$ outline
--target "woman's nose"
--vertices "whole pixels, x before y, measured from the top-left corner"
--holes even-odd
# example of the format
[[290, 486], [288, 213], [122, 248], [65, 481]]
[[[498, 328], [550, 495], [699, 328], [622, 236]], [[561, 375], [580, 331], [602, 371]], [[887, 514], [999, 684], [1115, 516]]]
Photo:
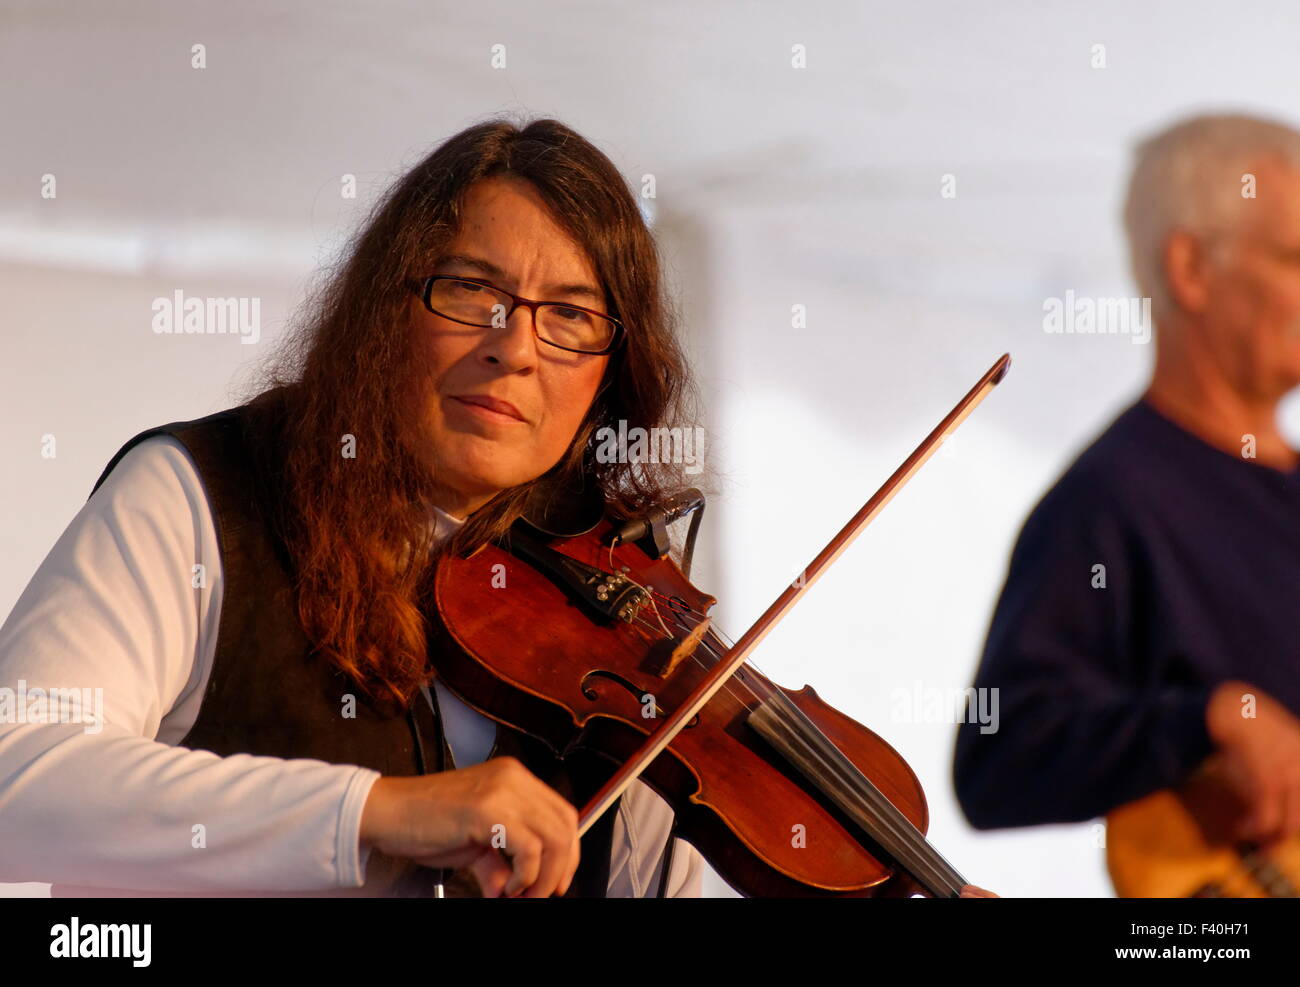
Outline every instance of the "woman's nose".
[[492, 362], [506, 365], [512, 372], [536, 363], [538, 342], [535, 331], [533, 310], [520, 304], [509, 316], [503, 326], [493, 327], [484, 341], [485, 358]]

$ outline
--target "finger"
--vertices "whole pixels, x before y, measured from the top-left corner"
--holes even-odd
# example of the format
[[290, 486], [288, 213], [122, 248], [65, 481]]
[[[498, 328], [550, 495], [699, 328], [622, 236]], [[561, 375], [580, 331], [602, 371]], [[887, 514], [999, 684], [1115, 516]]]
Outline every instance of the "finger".
[[499, 898], [511, 877], [512, 870], [506, 858], [493, 849], [484, 853], [470, 866], [479, 884], [483, 898]]
[[541, 866], [536, 881], [524, 894], [528, 897], [548, 897], [556, 893], [563, 893], [576, 870], [580, 846], [577, 830], [577, 813], [565, 801], [552, 816], [548, 817], [534, 830], [542, 842]]
[[525, 888], [522, 896], [536, 898], [549, 897], [556, 892], [567, 868], [570, 854], [569, 843], [562, 830], [547, 832], [540, 836], [541, 850], [538, 870], [535, 880]]
[[567, 869], [562, 885], [557, 888], [557, 894], [562, 896], [567, 893], [580, 863], [581, 846], [580, 837], [575, 826], [570, 851], [571, 861]]
[[551, 854], [557, 868], [557, 879], [550, 894], [557, 896], [563, 896], [568, 892], [580, 863], [581, 847], [581, 841], [575, 825], [571, 832], [569, 842], [561, 851]]
[[1262, 842], [1268, 842], [1276, 838], [1281, 827], [1284, 808], [1283, 804], [1284, 792], [1272, 784], [1262, 790], [1250, 816], [1249, 832], [1246, 838]]
[[577, 869], [577, 810], [561, 795], [515, 759], [503, 758], [500, 766], [511, 806], [516, 810], [513, 823], [507, 827], [507, 852], [512, 858], [513, 875], [504, 892], [508, 896], [549, 897]]
[[538, 813], [545, 813], [544, 819], [552, 820], [565, 831], [576, 831], [579, 818], [578, 810], [556, 790], [530, 773], [528, 779], [531, 786], [525, 794], [538, 803], [536, 807]]
[[541, 870], [534, 886], [527, 890], [528, 897], [547, 897], [553, 894], [565, 894], [580, 863], [580, 838], [578, 832], [579, 815], [577, 809], [555, 790], [534, 776], [529, 775], [533, 783], [529, 794], [537, 799], [538, 805], [529, 814], [529, 819], [534, 822], [533, 831], [543, 842]]
[[504, 890], [505, 897], [515, 897], [530, 887], [537, 881], [542, 864], [543, 841], [520, 822], [507, 830], [505, 853], [510, 856], [512, 875]]

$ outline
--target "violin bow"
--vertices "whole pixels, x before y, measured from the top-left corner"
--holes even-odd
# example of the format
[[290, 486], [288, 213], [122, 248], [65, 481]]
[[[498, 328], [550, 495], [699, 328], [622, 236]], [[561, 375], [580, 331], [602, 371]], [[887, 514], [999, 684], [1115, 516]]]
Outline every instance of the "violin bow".
[[753, 651], [821, 575], [836, 560], [1008, 372], [1011, 362], [1010, 354], [1003, 354], [805, 569], [800, 578], [788, 586], [701, 681], [674, 713], [665, 719], [651, 732], [633, 757], [624, 764], [591, 799], [580, 814], [578, 832], [583, 835], [618, 799], [745, 662]]

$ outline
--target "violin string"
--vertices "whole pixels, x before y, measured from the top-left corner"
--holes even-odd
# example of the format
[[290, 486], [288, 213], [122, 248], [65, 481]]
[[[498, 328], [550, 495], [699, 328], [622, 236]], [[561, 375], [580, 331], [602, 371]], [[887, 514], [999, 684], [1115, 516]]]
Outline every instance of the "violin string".
[[[859, 797], [876, 815], [897, 844], [914, 857], [908, 869], [915, 875], [926, 869], [926, 857], [932, 857], [928, 868], [940, 879], [935, 883], [953, 886], [956, 873], [929, 843], [916, 827], [824, 734], [782, 691], [764, 682], [755, 687], [744, 673], [749, 668], [762, 675], [753, 664], [744, 663], [722, 687], [741, 707], [752, 712], [756, 709], [729, 684], [734, 681], [759, 704], [765, 703], [801, 743], [805, 753], [818, 763], [827, 775], [838, 777], [845, 787], [856, 789]], [[702, 650], [717, 662], [733, 645], [711, 627], [690, 657], [702, 668], [709, 668], [698, 654]], [[654, 601], [655, 597], [663, 598], [681, 627], [692, 630], [699, 624], [689, 624], [684, 618], [686, 614], [704, 616], [682, 600], [642, 586], [651, 596], [656, 615], [662, 625], [663, 617]], [[717, 648], [707, 639], [711, 633], [722, 646]], [[645, 626], [655, 630], [652, 624], [637, 618]]]
[[[760, 687], [777, 716], [783, 720], [802, 745], [805, 754], [817, 761], [828, 775], [838, 779], [842, 786], [856, 792], [860, 800], [873, 810], [879, 822], [903, 851], [901, 862], [916, 876], [928, 870], [937, 880], [935, 884], [948, 886], [956, 890], [962, 879], [930, 844], [916, 826], [841, 752], [809, 717], [782, 690], [764, 682]], [[737, 670], [737, 677], [749, 671], [762, 675], [753, 665], [747, 663]], [[715, 632], [715, 637], [729, 649], [731, 645]], [[722, 658], [711, 644], [707, 649], [717, 657]], [[753, 687], [746, 685], [750, 692], [757, 692]]]
[[[657, 606], [656, 599], [662, 599], [668, 608], [677, 618], [677, 625], [691, 632], [708, 616], [696, 610], [679, 597], [672, 597], [629, 578], [631, 582], [646, 593], [667, 639], [674, 639], [672, 633], [663, 622], [663, 617]], [[740, 675], [741, 670], [729, 677], [722, 688], [743, 708], [752, 713], [766, 698], [754, 690]], [[732, 683], [742, 687], [753, 699], [755, 705], [751, 705], [739, 692], [732, 688]], [[699, 658], [698, 647], [689, 656], [703, 669], [708, 670], [709, 666]], [[684, 613], [699, 617], [695, 625], [688, 624], [684, 619]], [[654, 626], [636, 614], [633, 619], [654, 631]], [[721, 654], [709, 648], [707, 652], [716, 660], [721, 658]], [[730, 641], [725, 646], [730, 649]]]
[[[954, 887], [954, 880], [960, 878], [917, 828], [825, 735], [783, 691], [769, 684], [755, 666], [744, 662], [721, 687], [742, 707], [752, 713], [757, 709], [730, 685], [733, 681], [761, 705], [765, 703], [802, 745], [805, 754], [813, 759], [827, 775], [837, 777], [845, 787], [856, 791], [860, 800], [875, 813], [894, 840], [913, 860], [908, 869], [915, 876], [928, 868], [937, 879], [936, 884]], [[628, 577], [630, 581], [644, 592], [661, 626], [659, 630], [638, 615], [633, 619], [657, 634], [661, 630], [669, 639], [673, 639], [656, 602], [662, 598], [678, 626], [692, 632], [708, 617], [678, 597], [672, 597]], [[702, 650], [717, 662], [735, 645], [710, 626], [689, 657], [705, 670], [709, 668], [698, 654]], [[750, 667], [764, 680], [757, 689], [748, 682], [744, 673]], [[687, 615], [697, 618], [693, 625], [685, 619]], [[614, 569], [612, 545], [609, 568]], [[717, 648], [709, 640], [710, 636], [720, 642]]]
[[[644, 592], [660, 624], [658, 629], [641, 617], [638, 611], [634, 612], [633, 620], [655, 632], [661, 630], [664, 637], [669, 640], [675, 640], [672, 631], [668, 628], [655, 600], [662, 599], [670, 612], [677, 616], [676, 623], [681, 627], [684, 623], [675, 604], [679, 603], [691, 614], [698, 614], [704, 620], [707, 616], [695, 610], [679, 597], [671, 597], [643, 584], [623, 573], [630, 582]], [[732, 688], [731, 683], [736, 680], [734, 674], [721, 687], [744, 708], [752, 712], [755, 707], [750, 706], [743, 697]], [[696, 654], [698, 648], [693, 650], [690, 657], [706, 670], [708, 666], [703, 663]], [[610, 546], [610, 570], [614, 570], [613, 553], [613, 546]], [[748, 690], [758, 704], [763, 702], [762, 697]], [[688, 631], [693, 630], [696, 625], [687, 625]]]
[[[736, 701], [742, 707], [752, 712], [755, 707], [750, 706], [747, 700], [732, 688], [732, 682], [736, 680], [734, 675], [723, 684], [722, 689]], [[634, 616], [633, 621], [647, 628], [656, 635], [670, 640], [674, 640], [671, 632], [664, 628], [663, 633], [651, 623], [638, 616]], [[702, 668], [707, 670], [709, 666], [705, 665], [696, 654], [692, 653], [691, 658]], [[761, 698], [749, 690], [754, 699], [761, 703]]]
[[[656, 598], [663, 599], [668, 608], [677, 618], [678, 625], [689, 632], [694, 630], [708, 616], [691, 607], [679, 597], [671, 597], [659, 591], [632, 580], [631, 581], [649, 595], [648, 597], [662, 626], [663, 618], [655, 602]], [[741, 675], [746, 667], [756, 667], [747, 662], [725, 682], [723, 688], [746, 710], [753, 712], [758, 706], [752, 705], [738, 692], [730, 687], [732, 681], [743, 688], [759, 706], [766, 701], [774, 701], [774, 694], [771, 689], [765, 686], [766, 696], [756, 691]], [[690, 656], [705, 671], [709, 668], [699, 657], [699, 647], [705, 648], [706, 653], [716, 660], [720, 660], [723, 654], [702, 640], [697, 648], [693, 650]], [[733, 642], [727, 641], [712, 627], [713, 634], [723, 643], [724, 650], [729, 650]], [[633, 617], [637, 622], [654, 630], [654, 626], [638, 616]], [[697, 618], [696, 624], [688, 624], [683, 617], [688, 614]], [[672, 632], [664, 625], [663, 630], [668, 639], [672, 639]]]
[[[723, 683], [721, 690], [731, 697], [742, 708], [750, 712], [755, 711], [764, 701], [764, 696], [755, 691], [743, 676], [744, 671], [752, 666], [744, 665]], [[689, 657], [706, 672], [710, 667], [699, 656], [698, 646]], [[778, 715], [794, 725], [772, 694], [769, 698], [773, 699], [772, 706], [777, 709]], [[635, 615], [633, 620], [657, 634], [658, 629], [652, 624]], [[712, 658], [718, 659], [722, 656], [710, 646], [706, 646], [702, 640], [700, 644]], [[753, 699], [752, 704], [734, 685], [739, 687]], [[667, 632], [667, 638], [673, 640], [671, 632]]]
[[[766, 696], [751, 686], [743, 674], [746, 669], [754, 666], [746, 663], [724, 682], [722, 689], [747, 711], [753, 712], [766, 701], [770, 701], [776, 706], [775, 694], [768, 686], [763, 686]], [[709, 670], [710, 666], [701, 659], [699, 653], [701, 649], [716, 661], [722, 659], [722, 652], [703, 640], [689, 657], [702, 669]], [[633, 620], [654, 632], [658, 630], [655, 626], [637, 615]], [[688, 630], [693, 630], [696, 625], [685, 624], [679, 615], [678, 623]], [[742, 688], [749, 698], [733, 687], [733, 683]], [[664, 629], [669, 640], [674, 639], [670, 631]], [[782, 716], [787, 716], [783, 708], [776, 711]], [[730, 642], [724, 642], [725, 651], [730, 649]], [[721, 642], [722, 635], [716, 635]]]
[[660, 626], [666, 635], [671, 638], [672, 634], [664, 620], [662, 615], [659, 610], [657, 603], [653, 594], [648, 597], [650, 605], [653, 609], [655, 616], [658, 621]]
[[[723, 689], [736, 700], [739, 705], [751, 712], [765, 701], [765, 697], [753, 689], [741, 675], [745, 667], [751, 667], [747, 662], [723, 684]], [[680, 611], [673, 604], [678, 598], [672, 598], [653, 590], [648, 590], [653, 597], [662, 597], [676, 616], [678, 625], [689, 632], [694, 630], [700, 621], [693, 625], [685, 622]], [[699, 656], [699, 647], [705, 647], [706, 653], [716, 660], [721, 658], [721, 653], [705, 645], [703, 639], [697, 648], [693, 650], [690, 656], [701, 668], [707, 670], [710, 666], [704, 663]], [[731, 687], [732, 683], [742, 687], [752, 698], [756, 705], [752, 705], [742, 694]], [[681, 601], [685, 608], [684, 612], [693, 615], [700, 613]], [[665, 628], [665, 633], [672, 640], [672, 633]], [[661, 622], [663, 618], [659, 613], [656, 605], [656, 612]], [[730, 642], [725, 647], [730, 649]], [[701, 618], [706, 619], [702, 613]]]

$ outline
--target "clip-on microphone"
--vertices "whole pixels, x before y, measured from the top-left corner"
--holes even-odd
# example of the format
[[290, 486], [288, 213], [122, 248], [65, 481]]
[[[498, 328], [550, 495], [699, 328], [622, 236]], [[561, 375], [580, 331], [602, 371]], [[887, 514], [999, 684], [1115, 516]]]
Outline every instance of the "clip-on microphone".
[[672, 495], [640, 516], [626, 520], [612, 535], [610, 544], [615, 546], [629, 542], [643, 542], [642, 546], [649, 555], [660, 559], [668, 553], [671, 544], [666, 526], [694, 511], [683, 554], [682, 570], [688, 577], [697, 532], [703, 513], [706, 498], [698, 489], [688, 488]]

